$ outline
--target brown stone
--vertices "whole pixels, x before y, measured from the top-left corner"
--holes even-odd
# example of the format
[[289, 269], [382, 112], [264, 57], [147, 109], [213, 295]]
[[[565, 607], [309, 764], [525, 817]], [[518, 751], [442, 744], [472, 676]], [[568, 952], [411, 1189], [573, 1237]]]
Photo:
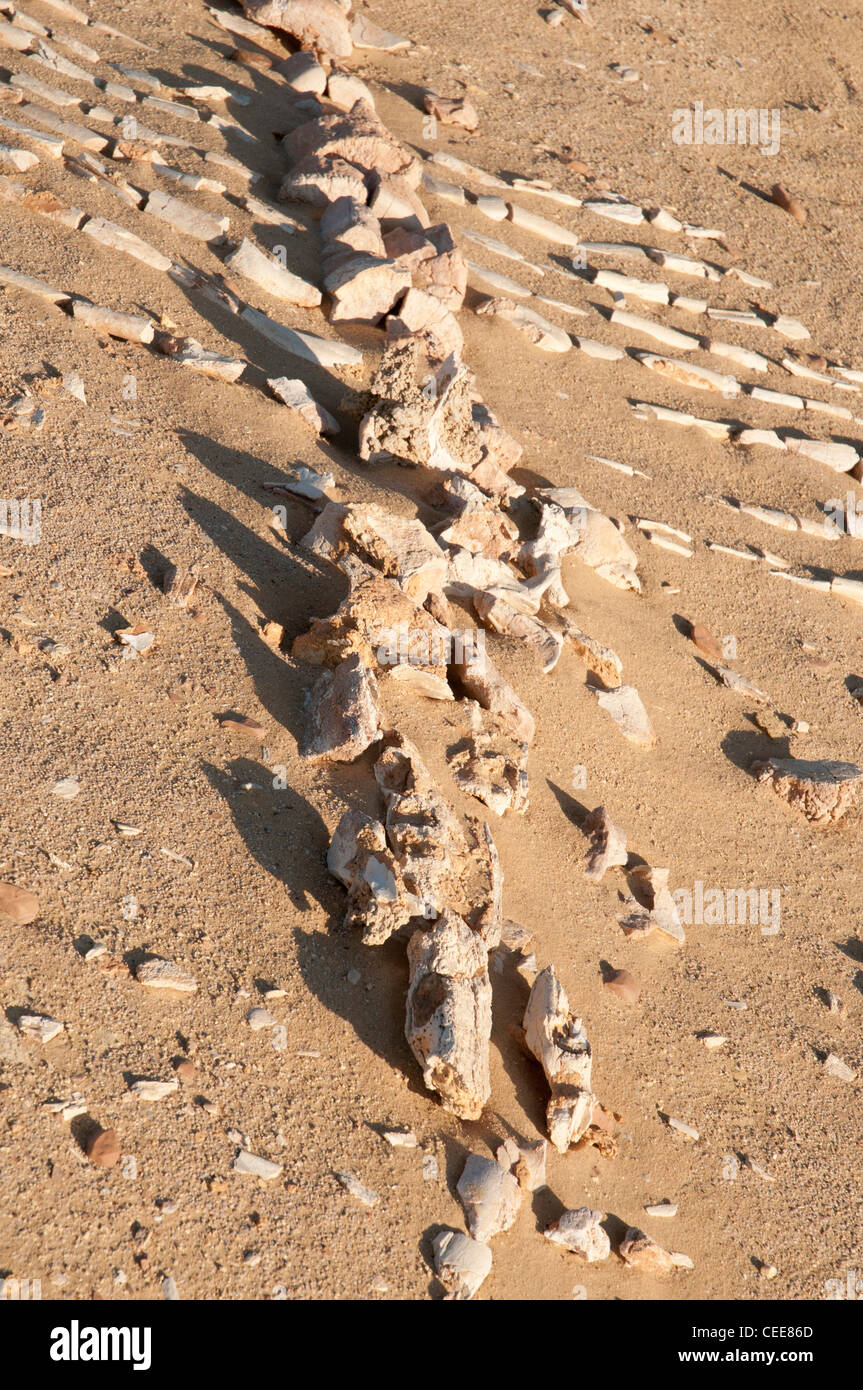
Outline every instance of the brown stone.
[[430, 93], [424, 97], [424, 109], [443, 124], [459, 126], [471, 132], [476, 130], [479, 122], [479, 117], [473, 105], [466, 98], [443, 98]]
[[39, 912], [39, 901], [36, 895], [15, 885], [6, 883], [0, 883], [0, 917], [7, 917], [19, 925], [25, 925], [35, 920]]
[[708, 628], [702, 624], [696, 623], [691, 626], [689, 635], [690, 639], [697, 648], [713, 660], [720, 661], [724, 660], [724, 655], [721, 644], [710, 632]]
[[625, 1005], [633, 1005], [637, 1003], [640, 996], [640, 986], [634, 976], [628, 971], [624, 969], [614, 969], [604, 979], [604, 987], [618, 997]]
[[97, 1166], [106, 1167], [113, 1167], [119, 1162], [121, 1155], [120, 1145], [115, 1129], [104, 1130], [98, 1127], [88, 1138], [86, 1142], [86, 1154], [91, 1163]]

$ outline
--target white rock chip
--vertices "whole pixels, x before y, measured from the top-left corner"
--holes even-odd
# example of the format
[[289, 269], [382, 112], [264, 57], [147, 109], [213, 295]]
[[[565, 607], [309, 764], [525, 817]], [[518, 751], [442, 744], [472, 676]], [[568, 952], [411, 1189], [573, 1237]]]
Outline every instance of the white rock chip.
[[647, 712], [635, 687], [623, 685], [609, 690], [593, 689], [599, 705], [609, 713], [626, 739], [640, 747], [647, 749], [654, 747], [657, 740]]
[[48, 1016], [36, 1014], [22, 1014], [17, 1021], [19, 1032], [24, 1036], [43, 1043], [49, 1042], [64, 1030], [65, 1024]]
[[189, 993], [197, 991], [197, 982], [185, 969], [172, 960], [160, 958], [152, 958], [139, 965], [136, 971], [136, 980], [148, 988], [172, 990], [183, 993]]
[[441, 1282], [448, 1291], [448, 1298], [457, 1301], [467, 1301], [474, 1296], [490, 1272], [492, 1265], [492, 1254], [490, 1248], [459, 1231], [444, 1228], [433, 1239], [435, 1270]]
[[378, 1205], [381, 1199], [379, 1195], [360, 1181], [354, 1174], [346, 1171], [337, 1171], [334, 1175], [338, 1181], [347, 1192], [364, 1206], [372, 1208]]
[[237, 1173], [256, 1176], [267, 1181], [277, 1178], [281, 1174], [283, 1166], [265, 1158], [254, 1154], [245, 1149], [241, 1149], [232, 1165], [233, 1171]]
[[609, 1236], [600, 1224], [604, 1217], [603, 1213], [586, 1208], [566, 1210], [559, 1219], [544, 1231], [546, 1239], [578, 1255], [588, 1263], [598, 1262], [608, 1258], [611, 1248]]
[[166, 1081], [162, 1081], [154, 1079], [141, 1079], [133, 1083], [130, 1088], [132, 1094], [142, 1100], [151, 1102], [160, 1101], [177, 1092], [179, 1087], [179, 1079], [173, 1078]]
[[476, 1240], [486, 1243], [496, 1235], [509, 1229], [515, 1222], [521, 1203], [521, 1188], [512, 1173], [495, 1161], [476, 1154], [470, 1154], [457, 1184], [458, 1193], [464, 1207], [470, 1234]]

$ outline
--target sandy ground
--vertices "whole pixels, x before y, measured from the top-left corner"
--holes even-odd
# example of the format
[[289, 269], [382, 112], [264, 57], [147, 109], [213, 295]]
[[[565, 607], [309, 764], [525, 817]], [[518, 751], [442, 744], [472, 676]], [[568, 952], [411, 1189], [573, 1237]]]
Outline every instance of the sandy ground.
[[[30, 926], [0, 925], [0, 1276], [41, 1280], [43, 1298], [159, 1299], [167, 1275], [186, 1299], [422, 1299], [440, 1292], [427, 1261], [435, 1229], [464, 1222], [454, 1185], [467, 1151], [489, 1153], [506, 1134], [542, 1135], [546, 1085], [513, 1038], [528, 992], [508, 959], [493, 972], [492, 1100], [478, 1123], [457, 1122], [427, 1092], [403, 1036], [406, 965], [400, 942], [372, 951], [341, 927], [345, 895], [325, 870], [329, 835], [346, 805], [378, 813], [369, 753], [351, 767], [308, 766], [296, 754], [309, 671], [260, 640], [260, 618], [285, 624], [286, 644], [343, 597], [344, 579], [296, 547], [311, 514], [286, 502], [287, 544], [272, 534], [266, 483], [295, 463], [333, 468], [345, 498], [375, 501], [433, 522], [424, 473], [359, 464], [349, 412], [337, 445], [323, 445], [256, 386], [298, 363], [163, 275], [6, 202], [0, 205], [3, 263], [117, 308], [168, 317], [208, 346], [250, 358], [250, 385], [206, 381], [141, 348], [97, 336], [23, 292], [0, 290], [0, 383], [7, 398], [29, 381], [48, 411], [45, 429], [0, 435], [0, 495], [43, 498], [42, 542], [0, 541], [3, 782], [0, 878], [37, 892], [42, 910]], [[782, 534], [710, 501], [723, 494], [815, 515], [828, 499], [863, 489], [813, 462], [761, 448], [747, 452], [632, 416], [637, 398], [764, 427], [796, 425], [789, 412], [680, 390], [637, 364], [541, 354], [501, 322], [474, 316], [472, 294], [460, 318], [480, 392], [525, 449], [514, 476], [524, 483], [574, 484], [612, 517], [659, 517], [695, 537], [691, 560], [656, 549], [628, 525], [645, 592], [622, 594], [574, 559], [565, 570], [575, 620], [618, 652], [659, 734], [649, 753], [624, 742], [585, 685], [585, 670], [570, 650], [547, 677], [528, 648], [490, 635], [488, 649], [537, 718], [528, 815], [493, 823], [506, 877], [504, 912], [533, 930], [540, 966], [553, 961], [593, 1043], [595, 1090], [621, 1118], [615, 1159], [591, 1151], [549, 1156], [548, 1187], [525, 1201], [514, 1229], [494, 1241], [494, 1267], [481, 1299], [824, 1298], [825, 1281], [862, 1268], [860, 1086], [824, 1074], [825, 1052], [863, 1066], [859, 814], [828, 830], [812, 826], [749, 775], [750, 761], [778, 751], [750, 719], [752, 706], [713, 681], [680, 629], [690, 619], [737, 640], [738, 667], [811, 732], [791, 741], [798, 756], [863, 761], [863, 711], [847, 691], [863, 674], [860, 609], [769, 577], [768, 567], [708, 551], [705, 540], [779, 550], [801, 575], [826, 567], [863, 578], [861, 543]], [[815, 349], [857, 365], [863, 240], [855, 178], [862, 141], [856, 77], [863, 51], [856, 8], [710, 0], [701, 6], [594, 1], [595, 25], [549, 27], [530, 0], [499, 6], [390, 0], [367, 11], [415, 43], [407, 54], [354, 53], [389, 128], [425, 153], [444, 148], [497, 173], [541, 177], [584, 198], [603, 185], [726, 233], [738, 264], [774, 282], [774, 291], [710, 285], [712, 302], [743, 308], [756, 299], [805, 321]], [[273, 197], [283, 165], [284, 96], [270, 78], [224, 61], [229, 41], [195, 0], [134, 5], [94, 0], [93, 13], [156, 47], [152, 55], [79, 29], [104, 57], [201, 82], [230, 80], [257, 93], [252, 106], [230, 110], [256, 143], [206, 132], [207, 148], [225, 148], [265, 173], [255, 191]], [[622, 876], [585, 883], [579, 809], [603, 803], [627, 830], [631, 852], [671, 868], [671, 885], [780, 890], [782, 926], [693, 924], [682, 950], [626, 939], [619, 928]], [[613, 1235], [634, 1223], [692, 1259], [694, 1269], [660, 1281], [626, 1269], [617, 1258], [586, 1268], [540, 1234], [565, 1206], [606, 1211]], [[693, 104], [781, 109], [781, 151], [673, 144], [672, 111]], [[217, 271], [216, 257], [46, 159], [23, 180], [134, 229], [171, 256]], [[433, 218], [505, 238], [548, 269], [544, 279], [473, 247], [470, 256], [586, 310], [609, 296], [560, 272], [553, 246], [427, 197]], [[417, 742], [451, 804], [467, 812], [443, 755], [464, 729], [457, 707], [387, 694], [387, 716]], [[76, 1092], [100, 1126], [116, 1128], [124, 1160], [109, 1171], [86, 1162], [79, 1134], [43, 1105]], [[318, 398], [335, 411], [370, 378], [383, 334], [346, 327], [341, 335], [366, 351], [360, 376], [299, 366]], [[475, 136], [440, 126], [432, 147], [417, 100], [426, 88], [473, 99], [481, 119]], [[128, 973], [147, 952], [176, 959], [196, 977], [196, 994], [160, 998]], [[637, 239], [631, 229], [525, 195], [524, 204], [597, 240]], [[165, 1077], [183, 1056], [197, 1069], [174, 1097], [148, 1106], [127, 1093], [135, 1077]], [[186, 613], [160, 592], [164, 565], [195, 561], [204, 581]], [[234, 1130], [285, 1169], [271, 1184], [233, 1174]], [[20, 1038], [13, 1024], [23, 1010], [62, 1019], [66, 1032], [46, 1046]], [[601, 961], [632, 970], [643, 990], [629, 1009], [602, 987]], [[221, 729], [215, 717], [233, 709], [266, 725], [266, 753]], [[157, 634], [151, 653], [125, 662], [113, 631], [141, 621]], [[251, 301], [298, 327], [335, 336], [318, 311], [288, 310], [253, 291]], [[809, 207], [804, 228], [758, 194], [780, 179]], [[270, 983], [286, 992], [268, 1005], [285, 1032], [252, 1032], [244, 1019]], [[319, 243], [313, 233], [291, 239], [289, 268], [316, 279]], [[631, 331], [547, 312], [572, 331], [631, 346]], [[723, 324], [721, 336], [779, 358], [779, 336]], [[333, 1171], [351, 1170], [382, 1197], [369, 1211], [341, 1190]], [[250, 230], [250, 215], [207, 193], [184, 196]], [[87, 406], [44, 379], [71, 370], [84, 378]], [[410, 1126], [422, 1148], [391, 1151], [379, 1132]], [[116, 970], [82, 959], [89, 938], [107, 941]], [[679, 1204], [674, 1221], [651, 1220], [642, 1207], [666, 1199]], [[773, 1181], [745, 1167], [729, 1181], [727, 1155], [750, 1156]], [[650, 475], [629, 478], [585, 456], [620, 459]], [[691, 315], [665, 309], [664, 322], [702, 333]], [[582, 178], [558, 160], [565, 146], [592, 171]], [[696, 1143], [667, 1128], [667, 1114], [698, 1128]], [[817, 989], [835, 990], [848, 1012], [830, 1015]], [[188, 137], [188, 125], [153, 112], [153, 124]], [[81, 782], [72, 801], [50, 791], [69, 775]], [[764, 380], [775, 389], [798, 389], [778, 366]], [[703, 241], [695, 252], [726, 266], [728, 253]], [[729, 1039], [713, 1054], [697, 1038], [705, 1029]], [[681, 237], [653, 233], [654, 244], [686, 251]], [[634, 67], [640, 80], [623, 83], [609, 64]], [[7, 70], [28, 70], [25, 58], [3, 51]], [[438, 1179], [422, 1176], [426, 1154], [438, 1158]]]

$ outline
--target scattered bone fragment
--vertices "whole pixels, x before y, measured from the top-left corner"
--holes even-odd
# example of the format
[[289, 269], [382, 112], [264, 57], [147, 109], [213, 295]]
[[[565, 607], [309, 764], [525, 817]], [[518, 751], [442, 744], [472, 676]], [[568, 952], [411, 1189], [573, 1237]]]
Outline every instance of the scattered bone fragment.
[[422, 904], [404, 889], [401, 873], [387, 844], [385, 830], [381, 824], [358, 812], [345, 812], [333, 835], [327, 859], [328, 869], [348, 890], [348, 907], [344, 925], [362, 927], [364, 945], [378, 945], [385, 941], [414, 915], [422, 912]]
[[472, 132], [476, 130], [479, 122], [477, 111], [471, 102], [465, 98], [444, 98], [428, 92], [423, 99], [424, 110], [446, 125], [455, 125]]
[[645, 1213], [653, 1217], [667, 1219], [671, 1219], [677, 1215], [678, 1207], [677, 1203], [667, 1201], [659, 1203], [646, 1205], [644, 1208]]
[[806, 327], [799, 320], [787, 315], [780, 315], [775, 318], [770, 326], [783, 336], [793, 341], [801, 341], [809, 339], [811, 335]]
[[393, 1148], [401, 1148], [414, 1149], [418, 1147], [418, 1141], [416, 1135], [411, 1130], [385, 1130], [382, 1134], [383, 1139]]
[[588, 200], [583, 203], [583, 210], [612, 220], [630, 225], [638, 225], [645, 220], [642, 208], [636, 205], [622, 201], [618, 202], [603, 200]]
[[752, 769], [758, 781], [768, 783], [779, 796], [790, 805], [802, 811], [808, 820], [818, 824], [834, 823], [842, 818], [855, 802], [863, 769], [852, 763], [837, 761], [816, 761], [788, 758], [774, 759], [754, 763]]
[[679, 274], [716, 281], [721, 280], [721, 274], [716, 268], [703, 261], [690, 258], [680, 254], [661, 250], [657, 248], [649, 247], [647, 253], [650, 259], [663, 268]]
[[138, 982], [146, 987], [163, 990], [171, 990], [182, 993], [191, 993], [197, 991], [197, 982], [185, 969], [172, 960], [156, 957], [152, 957], [138, 966], [135, 975]]
[[0, 19], [0, 47], [16, 50], [23, 53], [32, 52], [36, 47], [36, 36], [30, 32]]
[[169, 270], [173, 264], [170, 258], [163, 255], [147, 243], [118, 225], [101, 218], [88, 218], [82, 229], [85, 234], [101, 244], [130, 255], [134, 258], [159, 270]]
[[563, 637], [574, 649], [580, 660], [597, 676], [604, 686], [611, 688], [620, 686], [622, 675], [622, 663], [614, 651], [578, 628], [571, 619], [565, 618], [564, 622]]
[[824, 1058], [823, 1065], [824, 1071], [829, 1075], [843, 1081], [851, 1082], [857, 1079], [858, 1072], [835, 1054], [831, 1052]]
[[75, 298], [72, 305], [74, 319], [97, 331], [127, 341], [146, 345], [153, 341], [155, 330], [151, 321], [143, 317], [124, 313], [101, 306], [90, 304]]
[[259, 1177], [266, 1181], [272, 1181], [281, 1174], [283, 1166], [263, 1157], [241, 1148], [234, 1161], [232, 1169], [235, 1173]]
[[773, 186], [771, 193], [771, 201], [791, 215], [798, 224], [803, 226], [807, 219], [807, 211], [804, 205], [790, 194], [784, 185], [776, 182]]
[[605, 1260], [610, 1254], [611, 1246], [609, 1237], [601, 1224], [604, 1214], [585, 1207], [565, 1211], [560, 1218], [544, 1231], [546, 1239], [581, 1257], [587, 1264]]
[[440, 1095], [444, 1108], [465, 1120], [478, 1119], [490, 1095], [489, 1044], [491, 1029], [491, 993], [485, 945], [461, 917], [447, 909], [430, 928], [416, 929], [407, 946], [410, 981], [407, 1002], [406, 1039], [422, 1069], [426, 1086]]
[[498, 1149], [496, 1155], [498, 1164], [514, 1173], [523, 1191], [534, 1192], [546, 1186], [547, 1141], [543, 1140], [533, 1143], [524, 1141], [519, 1143], [513, 1138], [508, 1138]]
[[10, 286], [21, 289], [56, 304], [67, 303], [71, 296], [65, 293], [54, 289], [42, 281], [19, 273], [7, 266], [0, 266], [0, 285]]
[[171, 565], [166, 569], [163, 579], [163, 591], [173, 605], [178, 607], [185, 608], [191, 600], [197, 588], [199, 579], [194, 567], [189, 568]]
[[[738, 396], [739, 385], [734, 377], [718, 373], [709, 369], [682, 362], [655, 354], [638, 351], [635, 356], [645, 367], [666, 377], [678, 384], [701, 390], [709, 390], [722, 393], [726, 397]], [[758, 389], [753, 387], [752, 395]]]
[[665, 533], [657, 533], [646, 527], [640, 527], [647, 539], [654, 545], [661, 549], [681, 555], [686, 558], [692, 558], [693, 552], [688, 546], [675, 540]]
[[230, 224], [228, 217], [216, 217], [186, 202], [160, 190], [154, 190], [148, 194], [144, 210], [184, 234], [208, 243], [218, 243], [223, 241]]
[[649, 1236], [638, 1228], [629, 1227], [619, 1249], [619, 1253], [627, 1267], [652, 1275], [665, 1275], [673, 1272], [675, 1266], [674, 1257]]
[[771, 364], [769, 359], [754, 351], [713, 338], [708, 338], [702, 341], [706, 351], [734, 362], [738, 365], [762, 373], [766, 372]]
[[497, 714], [516, 738], [527, 744], [531, 744], [535, 736], [535, 722], [530, 712], [487, 655], [478, 653], [464, 652], [461, 661], [455, 660], [452, 667], [466, 693], [486, 709]]
[[834, 441], [822, 441], [788, 436], [784, 441], [787, 450], [823, 464], [838, 473], [849, 473], [860, 460], [861, 455], [853, 446]]
[[727, 1043], [727, 1038], [723, 1035], [711, 1032], [708, 1032], [701, 1035], [701, 1041], [704, 1047], [711, 1051], [719, 1049]]
[[594, 689], [598, 702], [611, 716], [626, 739], [640, 747], [647, 749], [654, 747], [656, 743], [656, 736], [646, 710], [635, 687], [624, 685], [606, 690]]
[[132, 1083], [130, 1088], [131, 1093], [139, 1099], [150, 1102], [160, 1101], [177, 1092], [179, 1088], [179, 1082], [176, 1077], [166, 1081], [162, 1081], [154, 1079], [140, 1079]]
[[274, 396], [295, 413], [317, 434], [328, 435], [339, 433], [340, 429], [338, 421], [314, 399], [305, 383], [298, 379], [283, 377], [268, 379], [267, 384]]
[[508, 1168], [481, 1155], [470, 1153], [457, 1184], [457, 1190], [466, 1214], [468, 1228], [473, 1239], [486, 1243], [496, 1235], [506, 1231], [515, 1223], [523, 1196], [518, 1181]]
[[686, 939], [676, 903], [668, 887], [670, 869], [641, 865], [633, 869], [629, 877], [639, 896], [638, 906], [622, 924], [629, 936], [640, 939], [657, 930], [678, 945], [682, 945]]
[[579, 239], [577, 234], [555, 222], [532, 212], [518, 204], [507, 203], [508, 217], [512, 224], [520, 229], [529, 231], [553, 243], [574, 249], [579, 245]]
[[668, 1126], [694, 1142], [700, 1138], [698, 1130], [694, 1127], [674, 1117], [669, 1116], [667, 1119]]
[[174, 363], [216, 380], [232, 383], [236, 382], [246, 369], [247, 364], [245, 360], [218, 353], [204, 348], [196, 339], [187, 337], [174, 338], [169, 335], [158, 334], [154, 344], [158, 350], [169, 356]]
[[761, 690], [745, 676], [722, 664], [716, 664], [713, 668], [720, 681], [728, 688], [747, 699], [761, 705], [771, 704], [770, 696]]
[[597, 883], [601, 882], [606, 871], [612, 867], [625, 865], [628, 858], [625, 832], [613, 823], [604, 806], [597, 806], [584, 823], [584, 831], [592, 839], [586, 855], [584, 876], [589, 882]]
[[513, 178], [510, 185], [518, 190], [531, 193], [538, 197], [553, 201], [563, 206], [572, 207], [582, 207], [582, 200], [577, 198], [573, 195], [553, 188], [543, 181], [539, 180], [530, 180], [523, 178]]
[[[353, 47], [349, 21], [343, 9], [333, 0], [241, 0], [247, 17], [254, 22], [241, 30], [234, 28], [236, 17], [231, 16], [231, 28], [247, 37], [254, 37], [261, 32], [259, 25], [280, 30], [299, 42], [301, 46], [329, 56], [342, 58], [350, 56]], [[215, 19], [216, 12], [210, 11]]]
[[530, 342], [545, 351], [558, 353], [568, 351], [571, 346], [569, 334], [524, 305], [518, 304], [504, 297], [495, 297], [486, 301], [477, 308], [477, 314], [499, 317], [525, 334]]
[[435, 1235], [432, 1242], [434, 1254], [435, 1270], [441, 1282], [448, 1291], [448, 1298], [457, 1301], [468, 1301], [474, 1296], [490, 1272], [492, 1265], [492, 1253], [487, 1245], [473, 1239], [462, 1232], [444, 1228]]
[[10, 167], [19, 172], [27, 172], [39, 163], [39, 157], [32, 152], [1, 143], [0, 144], [0, 165]]
[[[321, 303], [322, 295], [318, 289], [282, 266], [277, 259], [263, 252], [248, 239], [244, 239], [237, 250], [231, 253], [225, 260], [226, 267], [245, 276], [266, 292], [279, 300], [304, 307], [315, 307]], [[211, 241], [211, 236], [203, 238]]]
[[574, 346], [589, 356], [600, 359], [614, 361], [623, 359], [625, 355], [624, 351], [618, 347], [588, 338], [582, 335], [572, 335], [572, 341]]
[[552, 967], [546, 967], [534, 980], [524, 1017], [526, 1045], [543, 1067], [551, 1092], [547, 1107], [547, 1120], [550, 1140], [559, 1153], [564, 1153], [585, 1134], [591, 1122], [595, 1098], [590, 1090], [592, 1061], [591, 1050], [582, 1021], [571, 1014], [566, 994]]
[[360, 49], [369, 49], [384, 52], [392, 52], [410, 47], [410, 41], [383, 28], [365, 15], [359, 13], [351, 25], [351, 35], [354, 46]]
[[380, 711], [377, 682], [373, 673], [364, 666], [359, 655], [354, 653], [345, 657], [334, 670], [324, 670], [308, 694], [306, 735], [300, 750], [302, 756], [309, 759], [353, 762], [379, 737]]
[[683, 351], [689, 351], [699, 347], [700, 342], [698, 338], [667, 326], [620, 309], [613, 309], [610, 321], [633, 330], [673, 348]]
[[669, 299], [668, 287], [661, 283], [640, 280], [614, 271], [601, 270], [596, 272], [593, 283], [612, 292], [641, 299], [651, 303], [667, 304]]
[[363, 1205], [369, 1208], [373, 1208], [379, 1204], [380, 1200], [379, 1194], [375, 1192], [359, 1180], [354, 1174], [344, 1171], [338, 1171], [334, 1175], [343, 1188], [353, 1197]]
[[61, 1022], [46, 1015], [25, 1013], [18, 1017], [17, 1026], [20, 1033], [26, 1037], [42, 1043], [47, 1043], [64, 1031], [65, 1025]]
[[477, 595], [474, 600], [474, 605], [481, 622], [495, 631], [516, 637], [535, 647], [540, 654], [543, 672], [547, 674], [557, 664], [563, 645], [561, 637], [536, 618], [517, 611], [501, 596]]
[[518, 814], [524, 814], [528, 808], [528, 785], [526, 764], [528, 747], [525, 743], [513, 746], [511, 752], [502, 746], [503, 739], [492, 732], [483, 732], [478, 717], [478, 706], [473, 705], [476, 714], [473, 734], [466, 748], [449, 756], [448, 760], [456, 782], [464, 791], [480, 800], [500, 817], [509, 809]]

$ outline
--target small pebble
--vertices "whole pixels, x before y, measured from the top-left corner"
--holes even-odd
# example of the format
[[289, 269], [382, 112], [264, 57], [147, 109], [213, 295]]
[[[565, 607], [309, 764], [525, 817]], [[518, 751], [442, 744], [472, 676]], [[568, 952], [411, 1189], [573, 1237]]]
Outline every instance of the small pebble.
[[640, 986], [634, 976], [628, 971], [623, 969], [613, 971], [604, 979], [604, 987], [619, 998], [625, 1005], [633, 1005], [637, 1003], [640, 996]]
[[727, 1042], [727, 1038], [723, 1035], [716, 1033], [708, 1033], [701, 1036], [701, 1040], [705, 1048], [709, 1050], [714, 1050], [720, 1048]]
[[251, 1010], [247, 1015], [247, 1022], [253, 1031], [258, 1031], [272, 1027], [277, 1026], [277, 1021], [266, 1009], [258, 1007]]
[[380, 1196], [361, 1182], [354, 1174], [342, 1171], [334, 1174], [339, 1183], [344, 1187], [347, 1192], [363, 1205], [372, 1208], [380, 1202]]
[[419, 1144], [416, 1136], [411, 1130], [405, 1131], [384, 1131], [383, 1137], [390, 1146], [396, 1148], [416, 1148]]
[[823, 1062], [825, 1072], [838, 1079], [849, 1082], [855, 1081], [858, 1072], [851, 1067], [834, 1053], [828, 1053]]
[[65, 1025], [61, 1022], [47, 1016], [31, 1014], [24, 1014], [19, 1017], [17, 1027], [24, 1036], [43, 1043], [49, 1042], [64, 1030]]
[[697, 1141], [700, 1138], [698, 1130], [684, 1122], [669, 1115], [667, 1122], [669, 1127], [682, 1134], [693, 1141]]
[[118, 1163], [121, 1155], [119, 1142], [116, 1133], [113, 1129], [103, 1130], [96, 1129], [87, 1141], [86, 1146], [87, 1157], [95, 1166], [112, 1167]]
[[645, 1213], [653, 1217], [673, 1218], [677, 1214], [678, 1208], [677, 1203], [666, 1202], [647, 1205], [644, 1208]]

